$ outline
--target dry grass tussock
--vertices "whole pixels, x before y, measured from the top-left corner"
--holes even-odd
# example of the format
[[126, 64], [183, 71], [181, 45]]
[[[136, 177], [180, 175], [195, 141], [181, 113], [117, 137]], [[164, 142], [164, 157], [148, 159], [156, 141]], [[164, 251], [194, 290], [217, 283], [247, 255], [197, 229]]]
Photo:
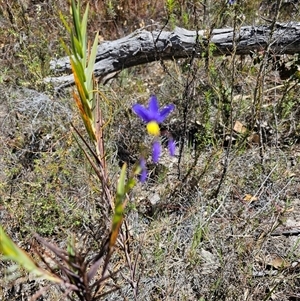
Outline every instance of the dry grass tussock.
[[[126, 162], [130, 168], [149, 145], [144, 126], [131, 111], [131, 106], [137, 102], [146, 104], [150, 94], [155, 93], [162, 105], [174, 102], [176, 109], [161, 128], [166, 135], [172, 135], [177, 143], [176, 157], [170, 158], [165, 148], [160, 164], [152, 165], [149, 160], [149, 182], [138, 185], [130, 192], [125, 221], [120, 234], [128, 238], [130, 249], [127, 253], [132, 261], [137, 260], [138, 295], [134, 297], [134, 290], [122, 239], [118, 243], [109, 267], [111, 272], [118, 271], [107, 283], [119, 285], [119, 290], [107, 296], [102, 300], [248, 300], [275, 300], [294, 301], [300, 299], [300, 216], [300, 90], [298, 68], [299, 56], [280, 56], [270, 53], [255, 53], [251, 56], [212, 57], [213, 46], [202, 59], [187, 58], [179, 61], [157, 62], [124, 70], [105, 85], [98, 84], [110, 102], [101, 104], [106, 123], [105, 138], [108, 169], [112, 191], [114, 193], [121, 165]], [[103, 202], [100, 185], [71, 132], [70, 121], [85, 133], [68, 90], [61, 96], [53, 95], [53, 89], [43, 83], [43, 78], [50, 75], [49, 62], [52, 57], [65, 55], [58, 38], [68, 39], [58, 16], [58, 10], [68, 15], [68, 5], [59, 1], [0, 1], [0, 61], [3, 71], [0, 76], [0, 222], [15, 242], [38, 260], [35, 250], [48, 254], [31, 236], [36, 232], [65, 250], [69, 237], [74, 236], [78, 248], [92, 257], [100, 247], [110, 228], [109, 213]], [[247, 4], [230, 6], [221, 1], [167, 1], [114, 1], [89, 1], [91, 5], [89, 30], [91, 35], [100, 28], [101, 39], [114, 39], [125, 35], [137, 28], [153, 24], [152, 19], [161, 26], [169, 19], [167, 28], [177, 25], [192, 28], [236, 26], [265, 23], [262, 17], [282, 22], [299, 20], [298, 1], [277, 1], [279, 9], [268, 1], [251, 1]], [[13, 273], [13, 280], [4, 277], [12, 263], [0, 261], [0, 300], [26, 300], [47, 283], [30, 277], [23, 270]], [[57, 288], [51, 287], [39, 300], [49, 301], [58, 300], [61, 294]]]

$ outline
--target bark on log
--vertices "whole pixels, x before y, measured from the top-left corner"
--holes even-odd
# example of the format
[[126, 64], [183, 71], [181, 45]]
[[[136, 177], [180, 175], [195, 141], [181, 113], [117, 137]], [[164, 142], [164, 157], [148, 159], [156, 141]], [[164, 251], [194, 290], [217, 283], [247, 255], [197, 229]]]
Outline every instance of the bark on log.
[[[193, 55], [197, 57], [203, 57], [207, 52], [211, 42], [214, 46], [213, 56], [226, 55], [230, 55], [233, 50], [233, 39], [234, 33], [232, 28], [218, 29], [213, 30], [210, 38], [207, 37], [208, 31], [203, 30], [196, 32], [177, 27], [172, 31], [158, 31], [138, 30], [127, 36], [114, 41], [107, 41], [102, 43], [98, 46], [97, 55], [94, 71], [96, 76], [101, 78], [109, 74], [126, 68], [159, 60], [167, 60], [191, 57]], [[249, 54], [255, 50], [260, 51], [265, 49], [269, 44], [273, 54], [279, 55], [286, 54], [293, 54], [300, 51], [300, 23], [292, 22], [288, 23], [276, 23], [272, 34], [271, 25], [253, 26], [243, 26], [236, 34], [236, 54], [243, 55]], [[70, 73], [70, 66], [68, 56], [51, 62], [51, 69], [60, 72], [66, 72]], [[68, 86], [74, 84], [73, 74], [57, 77], [47, 78], [46, 81], [51, 82], [55, 85]]]

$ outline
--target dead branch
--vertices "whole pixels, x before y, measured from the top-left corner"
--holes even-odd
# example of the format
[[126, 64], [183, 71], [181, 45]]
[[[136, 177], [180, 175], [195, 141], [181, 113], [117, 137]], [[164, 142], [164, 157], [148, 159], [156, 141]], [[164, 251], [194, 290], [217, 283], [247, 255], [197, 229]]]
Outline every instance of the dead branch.
[[[143, 29], [138, 30], [129, 35], [117, 40], [103, 42], [98, 46], [97, 55], [94, 71], [96, 76], [102, 78], [107, 75], [126, 68], [161, 60], [170, 60], [190, 57], [193, 55], [200, 58], [206, 56], [209, 50], [214, 56], [229, 55], [233, 52], [233, 28], [215, 29], [209, 38], [208, 36], [209, 32], [204, 30], [197, 31], [191, 31], [177, 27], [172, 31], [150, 31]], [[271, 25], [264, 25], [260, 26], [243, 26], [236, 35], [237, 43], [236, 53], [239, 55], [245, 55], [250, 54], [255, 51], [263, 51], [270, 42]], [[299, 52], [300, 46], [300, 23], [292, 22], [288, 23], [276, 23], [274, 32], [272, 37], [271, 50], [274, 55], [291, 54]], [[51, 68], [57, 72], [71, 73], [69, 61], [68, 57], [64, 57], [51, 62]], [[54, 77], [45, 79], [46, 82], [50, 82], [57, 86], [68, 86], [74, 83], [73, 74]]]

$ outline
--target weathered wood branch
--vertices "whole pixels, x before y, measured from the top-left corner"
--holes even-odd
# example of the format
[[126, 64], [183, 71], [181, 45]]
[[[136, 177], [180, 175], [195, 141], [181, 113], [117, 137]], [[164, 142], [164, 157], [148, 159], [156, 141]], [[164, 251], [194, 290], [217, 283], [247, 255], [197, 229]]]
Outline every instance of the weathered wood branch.
[[[203, 30], [196, 32], [177, 27], [174, 31], [158, 31], [138, 30], [127, 36], [114, 41], [107, 41], [102, 43], [98, 46], [97, 55], [94, 71], [96, 76], [101, 78], [109, 74], [126, 68], [159, 60], [166, 60], [184, 58], [194, 55], [197, 57], [203, 57], [207, 52], [211, 42], [214, 46], [213, 55], [217, 56], [222, 55], [230, 55], [233, 51], [233, 38], [234, 34], [232, 28], [218, 29], [213, 30], [210, 39], [207, 37], [208, 32]], [[257, 51], [264, 50], [270, 43], [272, 53], [277, 55], [286, 54], [293, 54], [300, 51], [300, 23], [291, 22], [286, 24], [277, 23], [271, 38], [271, 28], [269, 25], [255, 26], [247, 26], [241, 27], [238, 33], [236, 33], [236, 53], [239, 55], [245, 55], [257, 50]], [[70, 73], [70, 66], [68, 56], [51, 62], [51, 68], [58, 72], [66, 72]], [[55, 85], [73, 85], [73, 75], [63, 75], [65, 76], [47, 78], [46, 81], [51, 82]]]

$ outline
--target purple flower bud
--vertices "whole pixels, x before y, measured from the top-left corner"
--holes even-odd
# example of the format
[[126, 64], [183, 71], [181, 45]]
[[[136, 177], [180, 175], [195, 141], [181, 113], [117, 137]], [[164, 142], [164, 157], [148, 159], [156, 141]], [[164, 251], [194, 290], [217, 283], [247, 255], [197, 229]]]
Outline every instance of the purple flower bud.
[[140, 166], [142, 170], [140, 174], [140, 182], [143, 183], [147, 180], [148, 172], [147, 174], [146, 162], [144, 158], [141, 158], [140, 161]]
[[171, 156], [174, 156], [175, 154], [176, 144], [174, 140], [173, 139], [169, 139], [168, 144], [168, 149]]
[[141, 183], [144, 183], [147, 179], [148, 176], [147, 171], [146, 169], [143, 169], [140, 175], [140, 179], [139, 177]]
[[154, 141], [152, 148], [152, 160], [154, 163], [158, 163], [161, 152], [161, 146], [159, 141]]

